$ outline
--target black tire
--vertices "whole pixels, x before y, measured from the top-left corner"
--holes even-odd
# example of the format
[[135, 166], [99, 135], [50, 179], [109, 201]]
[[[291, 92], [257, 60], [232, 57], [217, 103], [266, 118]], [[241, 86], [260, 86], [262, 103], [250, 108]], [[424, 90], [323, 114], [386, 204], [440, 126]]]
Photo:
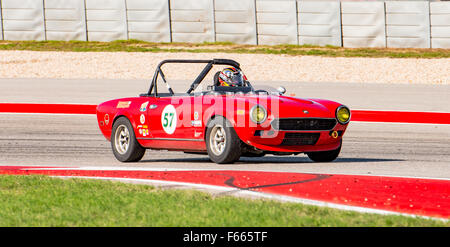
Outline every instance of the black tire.
[[[232, 163], [240, 159], [241, 153], [241, 142], [233, 127], [231, 125], [226, 119], [220, 116], [218, 116], [211, 120], [208, 124], [206, 132], [206, 136], [205, 140], [208, 154], [210, 159], [214, 162], [220, 164]], [[216, 137], [216, 133], [219, 137], [221, 132], [224, 139], [222, 147], [221, 149], [219, 144], [215, 143], [215, 139], [210, 139]]]
[[137, 142], [135, 134], [132, 126], [129, 120], [125, 117], [120, 117], [114, 122], [111, 135], [111, 145], [114, 155], [119, 161], [124, 162], [136, 162], [142, 159], [145, 153], [145, 149]]
[[341, 150], [342, 144], [342, 140], [340, 146], [336, 149], [335, 150], [316, 152], [312, 152], [306, 153], [307, 155], [312, 161], [317, 162], [330, 162], [334, 160], [338, 157]]

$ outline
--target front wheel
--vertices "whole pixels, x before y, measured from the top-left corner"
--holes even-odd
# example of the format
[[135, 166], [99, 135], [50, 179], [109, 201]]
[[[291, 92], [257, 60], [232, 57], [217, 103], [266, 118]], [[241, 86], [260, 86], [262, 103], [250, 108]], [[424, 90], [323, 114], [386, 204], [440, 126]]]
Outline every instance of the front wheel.
[[338, 156], [341, 150], [342, 144], [342, 140], [341, 143], [339, 147], [337, 149], [328, 151], [312, 152], [306, 153], [307, 155], [312, 161], [317, 162], [330, 162], [336, 159]]
[[111, 140], [112, 151], [117, 159], [122, 162], [136, 162], [142, 159], [145, 153], [145, 149], [137, 141], [132, 126], [128, 119], [124, 117], [121, 117], [115, 121], [112, 129]]
[[220, 116], [218, 116], [210, 121], [206, 133], [206, 145], [208, 154], [211, 160], [216, 163], [221, 164], [228, 163], [232, 163], [239, 160], [241, 153], [240, 140], [231, 124], [224, 118]]

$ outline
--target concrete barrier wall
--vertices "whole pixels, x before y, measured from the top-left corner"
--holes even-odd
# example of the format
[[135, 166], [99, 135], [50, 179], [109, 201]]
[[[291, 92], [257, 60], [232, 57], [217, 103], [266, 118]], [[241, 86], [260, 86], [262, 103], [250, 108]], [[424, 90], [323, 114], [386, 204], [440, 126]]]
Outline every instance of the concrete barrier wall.
[[386, 43], [387, 47], [399, 48], [400, 47], [430, 48], [430, 25], [429, 6], [429, 2], [420, 1], [416, 2], [397, 2], [391, 1], [385, 3], [386, 13]]
[[103, 41], [124, 40], [128, 39], [126, 15], [125, 0], [85, 0], [86, 4], [86, 12], [87, 36], [89, 41]]
[[45, 0], [44, 3], [45, 23], [46, 37], [47, 40], [76, 40], [87, 41], [85, 8], [84, 0]]
[[257, 26], [258, 44], [266, 45], [283, 44], [298, 44], [297, 20], [296, 1], [256, 1], [256, 20]]
[[170, 28], [169, 7], [168, 1], [152, 0], [126, 0], [127, 19], [128, 29], [128, 38], [153, 42], [170, 42], [171, 40]]
[[446, 2], [431, 2], [430, 7], [431, 41], [431, 48], [450, 48], [450, 3]]
[[1, 1], [1, 0], [0, 1], [0, 40], [3, 40], [3, 25], [2, 18], [3, 20], [2, 16]]
[[172, 42], [190, 42], [194, 43], [207, 42], [215, 42], [213, 1], [209, 0], [170, 0], [170, 16], [171, 20]]
[[45, 30], [44, 19], [43, 0], [1, 0], [2, 13], [3, 37], [6, 40], [45, 40]]
[[257, 44], [256, 17], [255, 0], [215, 0], [214, 3], [215, 29], [216, 35], [215, 37], [217, 42], [227, 42], [225, 41], [244, 44]]
[[299, 44], [301, 45], [305, 44], [342, 46], [341, 31], [341, 27], [340, 2], [316, 2], [298, 1], [297, 3]]
[[265, 0], [0, 0], [0, 40], [78, 40], [105, 41], [135, 39], [153, 42], [223, 42], [227, 41], [244, 44], [295, 44], [328, 45], [350, 47], [381, 47], [450, 48], [450, 2], [406, 1], [341, 1]]
[[382, 2], [341, 2], [342, 34], [343, 46], [348, 47], [386, 47], [384, 3]]

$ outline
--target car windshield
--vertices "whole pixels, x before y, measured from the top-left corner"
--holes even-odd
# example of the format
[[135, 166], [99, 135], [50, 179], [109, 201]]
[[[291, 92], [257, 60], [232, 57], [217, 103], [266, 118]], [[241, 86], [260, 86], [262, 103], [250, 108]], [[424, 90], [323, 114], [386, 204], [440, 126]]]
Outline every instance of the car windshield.
[[270, 94], [279, 94], [279, 91], [275, 88], [271, 86], [265, 85], [255, 85], [254, 87], [255, 91], [265, 91]]

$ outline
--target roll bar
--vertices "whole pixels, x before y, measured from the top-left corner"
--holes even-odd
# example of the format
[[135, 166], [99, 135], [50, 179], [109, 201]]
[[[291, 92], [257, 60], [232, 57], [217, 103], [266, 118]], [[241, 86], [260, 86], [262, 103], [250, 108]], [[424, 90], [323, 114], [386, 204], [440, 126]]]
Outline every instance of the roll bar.
[[147, 95], [150, 95], [154, 87], [154, 93], [157, 97], [157, 79], [160, 74], [168, 89], [171, 94], [175, 94], [174, 93], [170, 86], [167, 82], [163, 73], [161, 69], [161, 66], [167, 63], [205, 63], [207, 64], [191, 85], [187, 92], [188, 94], [195, 90], [197, 87], [209, 72], [212, 69], [213, 65], [229, 65], [234, 67], [240, 70], [240, 64], [234, 60], [228, 59], [219, 59], [205, 60], [174, 59], [164, 60], [159, 63], [156, 69], [149, 89]]

